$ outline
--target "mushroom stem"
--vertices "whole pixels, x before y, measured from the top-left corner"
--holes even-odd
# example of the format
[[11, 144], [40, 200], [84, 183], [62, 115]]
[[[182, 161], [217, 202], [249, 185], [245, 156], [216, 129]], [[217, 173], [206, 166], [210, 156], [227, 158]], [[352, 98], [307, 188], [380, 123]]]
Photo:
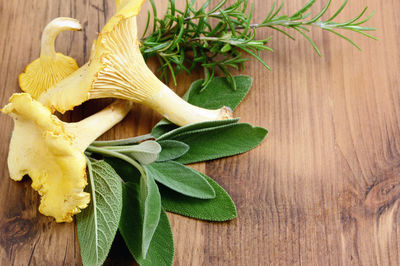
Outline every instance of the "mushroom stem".
[[[136, 65], [131, 67], [124, 67], [129, 70], [124, 73], [124, 78], [119, 77], [121, 74], [115, 71], [102, 72], [103, 76], [97, 79], [94, 84], [94, 88], [89, 92], [89, 99], [106, 98], [110, 97], [129, 100], [135, 102], [145, 104], [157, 112], [170, 121], [180, 126], [207, 121], [228, 119], [232, 118], [232, 111], [229, 107], [225, 107], [215, 110], [210, 110], [189, 104], [158, 79], [149, 69], [143, 59], [137, 51], [135, 61]], [[119, 65], [116, 61], [113, 65]], [[68, 82], [69, 85], [73, 83]]]
[[207, 121], [218, 120], [223, 120], [232, 118], [232, 110], [228, 107], [223, 107], [220, 109], [214, 110], [210, 110], [198, 107], [190, 104], [177, 95], [170, 89], [164, 84], [162, 89], [147, 99], [144, 103], [175, 124], [180, 126]]
[[40, 57], [49, 57], [55, 59], [56, 55], [55, 46], [55, 40], [59, 33], [63, 31], [68, 30], [78, 31], [82, 30], [82, 27], [78, 20], [66, 17], [60, 17], [51, 21], [45, 28], [42, 34], [41, 45], [41, 52]]
[[124, 118], [131, 109], [132, 103], [128, 101], [121, 100], [117, 100], [99, 112], [78, 122], [74, 123], [64, 123], [66, 130], [71, 133], [75, 136], [80, 136], [73, 139], [74, 147], [78, 148], [80, 151], [84, 152], [89, 145], [95, 140], [107, 131], [124, 119]]

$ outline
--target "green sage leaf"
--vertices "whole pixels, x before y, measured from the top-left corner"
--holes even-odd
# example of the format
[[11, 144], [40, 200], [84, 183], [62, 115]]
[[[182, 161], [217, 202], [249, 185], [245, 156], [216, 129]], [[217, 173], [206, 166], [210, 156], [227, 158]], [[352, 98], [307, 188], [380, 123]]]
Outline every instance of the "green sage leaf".
[[143, 164], [149, 164], [157, 160], [158, 156], [158, 155], [161, 151], [161, 146], [155, 141], [151, 140], [135, 145], [121, 146], [117, 146], [107, 147], [107, 149], [124, 154], [138, 161]]
[[194, 105], [205, 108], [210, 109], [218, 109], [224, 106], [228, 106], [233, 110], [240, 104], [249, 91], [252, 85], [253, 80], [250, 76], [246, 76], [236, 76], [234, 77], [237, 88], [236, 90], [233, 90], [231, 85], [225, 77], [218, 77], [214, 78], [209, 84], [206, 89], [202, 90], [204, 80], [198, 80], [192, 83], [188, 91], [186, 96], [188, 102]]
[[126, 145], [139, 144], [139, 143], [152, 138], [151, 134], [148, 134], [144, 135], [133, 137], [122, 139], [106, 141], [95, 141], [91, 143], [91, 146], [101, 147], [106, 146], [115, 146]]
[[157, 162], [160, 162], [172, 160], [176, 159], [182, 156], [188, 151], [190, 147], [186, 144], [185, 143], [173, 140], [166, 140], [162, 141], [157, 142], [160, 144], [162, 149], [158, 157]]
[[174, 129], [178, 128], [179, 127], [168, 120], [164, 118], [165, 119], [160, 120], [153, 128], [151, 132], [151, 135], [156, 138], [157, 138], [166, 133]]
[[138, 184], [129, 182], [124, 184], [123, 194], [124, 196], [124, 205], [120, 225], [120, 230], [125, 242], [136, 261], [141, 265], [172, 265], [174, 253], [174, 246], [172, 232], [167, 215], [163, 209], [161, 209], [159, 222], [150, 244], [146, 258], [145, 260], [140, 256], [142, 228], [142, 220], [137, 218], [141, 216], [139, 193], [140, 195], [140, 188]]
[[171, 138], [185, 143], [190, 146], [189, 151], [175, 161], [185, 164], [215, 159], [234, 155], [246, 152], [254, 148], [260, 144], [268, 132], [266, 129], [259, 127], [254, 127], [246, 123], [239, 123], [230, 125], [217, 127], [205, 130], [190, 131], [171, 137]]
[[169, 139], [170, 140], [174, 138], [174, 136], [187, 132], [192, 131], [199, 130], [208, 129], [216, 127], [234, 124], [238, 123], [239, 119], [240, 118], [236, 118], [234, 119], [220, 120], [210, 121], [192, 124], [174, 129], [168, 132], [157, 138], [157, 142], [158, 141]]
[[131, 182], [123, 183], [123, 205], [121, 217], [119, 225], [119, 229], [122, 236], [130, 252], [136, 260], [142, 257], [142, 245], [143, 225], [143, 221], [141, 209], [140, 192], [140, 185], [136, 183]]
[[141, 175], [139, 170], [138, 169], [127, 162], [118, 158], [112, 157], [105, 157], [104, 159], [107, 163], [111, 165], [120, 177], [126, 182], [128, 182], [139, 183]]
[[142, 266], [155, 266], [153, 265], [162, 266], [168, 266], [172, 265], [174, 256], [174, 245], [173, 236], [171, 228], [168, 217], [164, 209], [161, 209], [160, 220], [149, 247], [146, 259], [137, 259], [137, 262]]
[[155, 182], [151, 174], [146, 170], [146, 175], [141, 177], [140, 186], [140, 198], [141, 208], [143, 220], [143, 228], [141, 254], [141, 258], [145, 259], [151, 240], [159, 222], [161, 206], [161, 199], [157, 184]]
[[226, 191], [211, 178], [201, 173], [215, 190], [216, 196], [214, 199], [198, 199], [186, 196], [176, 192], [166, 187], [160, 186], [160, 192], [162, 196], [162, 205], [167, 211], [198, 219], [212, 221], [225, 221], [233, 219], [237, 216], [236, 206]]
[[200, 173], [195, 170], [173, 161], [169, 161], [167, 162], [153, 163], [146, 166], [147, 170], [151, 173], [155, 180], [175, 191], [187, 196], [203, 199], [210, 199], [215, 198], [216, 194], [212, 186], [208, 182]]
[[122, 188], [121, 179], [111, 166], [104, 161], [99, 161], [92, 163], [88, 162], [89, 172], [89, 185], [86, 190], [91, 193], [92, 198], [89, 206], [76, 216], [77, 224], [77, 231], [81, 249], [81, 253], [83, 265], [102, 265], [108, 254], [116, 233], [121, 216], [122, 204]]

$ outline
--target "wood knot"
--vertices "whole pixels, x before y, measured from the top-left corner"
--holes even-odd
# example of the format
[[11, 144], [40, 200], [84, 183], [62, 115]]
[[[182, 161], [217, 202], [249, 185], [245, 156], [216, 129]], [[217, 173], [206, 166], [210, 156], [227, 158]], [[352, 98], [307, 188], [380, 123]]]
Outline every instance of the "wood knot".
[[365, 198], [364, 205], [369, 211], [376, 212], [383, 208], [387, 207], [394, 203], [400, 196], [400, 180], [398, 176], [396, 178], [392, 178], [379, 183], [373, 186], [368, 193]]
[[37, 222], [36, 220], [30, 220], [19, 217], [15, 217], [3, 220], [0, 226], [0, 241], [3, 247], [6, 247], [32, 239], [36, 236], [37, 230], [35, 229]]
[[340, 207], [340, 218], [342, 225], [347, 227], [351, 225], [356, 217], [360, 217], [362, 214], [361, 202], [359, 198], [356, 194], [351, 191], [344, 191], [339, 194], [338, 201], [338, 203]]

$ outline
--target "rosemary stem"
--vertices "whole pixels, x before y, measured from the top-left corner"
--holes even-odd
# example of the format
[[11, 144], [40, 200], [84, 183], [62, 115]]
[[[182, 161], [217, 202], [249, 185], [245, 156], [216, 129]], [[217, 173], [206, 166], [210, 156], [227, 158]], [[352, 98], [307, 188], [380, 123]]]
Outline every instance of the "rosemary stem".
[[198, 19], [206, 17], [209, 17], [221, 15], [221, 13], [219, 12], [213, 12], [215, 13], [211, 13], [205, 14], [195, 15], [187, 17], [184, 18], [184, 21], [189, 21], [194, 19]]

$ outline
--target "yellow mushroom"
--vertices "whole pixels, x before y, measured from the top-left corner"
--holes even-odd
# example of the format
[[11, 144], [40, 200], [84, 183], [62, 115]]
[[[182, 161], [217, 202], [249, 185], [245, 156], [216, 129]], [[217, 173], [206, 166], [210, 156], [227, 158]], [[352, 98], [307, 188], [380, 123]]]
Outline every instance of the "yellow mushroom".
[[14, 120], [14, 129], [10, 144], [8, 159], [8, 166], [11, 179], [19, 182], [25, 175], [29, 175], [32, 180], [32, 188], [38, 191], [41, 196], [39, 210], [42, 214], [54, 217], [57, 222], [72, 222], [72, 216], [87, 206], [90, 200], [90, 195], [83, 191], [87, 184], [86, 175], [86, 160], [83, 152], [88, 146], [92, 142], [110, 128], [122, 120], [131, 108], [131, 102], [119, 100], [97, 113], [77, 123], [66, 123], [61, 121], [44, 106], [26, 93], [12, 95], [9, 103], [1, 111], [11, 116]]
[[69, 57], [55, 51], [55, 39], [60, 32], [67, 30], [77, 31], [82, 29], [79, 21], [71, 18], [62, 17], [52, 20], [45, 28], [42, 35], [40, 57], [32, 62], [25, 68], [24, 72], [19, 75], [19, 85], [22, 90], [32, 95], [33, 98], [36, 98], [55, 84], [77, 70], [79, 67], [73, 58]]
[[54, 111], [65, 112], [89, 99], [104, 98], [110, 97], [130, 100], [147, 105], [172, 122], [180, 126], [203, 121], [228, 119], [232, 117], [232, 111], [227, 106], [217, 110], [209, 110], [191, 105], [179, 97], [169, 88], [159, 80], [147, 66], [140, 51], [138, 38], [136, 17], [140, 10], [144, 0], [117, 0], [117, 12], [104, 27], [93, 47], [89, 62], [74, 73], [57, 84], [39, 97], [39, 101]]

